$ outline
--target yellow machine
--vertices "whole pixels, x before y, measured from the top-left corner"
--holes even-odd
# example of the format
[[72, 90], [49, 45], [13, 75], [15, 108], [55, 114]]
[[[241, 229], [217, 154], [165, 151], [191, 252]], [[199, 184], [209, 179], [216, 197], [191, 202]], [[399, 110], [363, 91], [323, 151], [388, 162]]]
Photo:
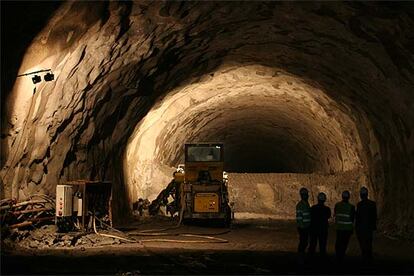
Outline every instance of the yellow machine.
[[182, 214], [184, 220], [199, 219], [221, 219], [227, 226], [230, 222], [231, 218], [231, 211], [228, 203], [229, 201], [226, 181], [223, 177], [224, 163], [224, 148], [222, 143], [196, 143], [192, 144], [185, 144], [185, 168], [181, 164], [174, 175], [174, 182], [178, 184], [180, 188], [180, 207]]

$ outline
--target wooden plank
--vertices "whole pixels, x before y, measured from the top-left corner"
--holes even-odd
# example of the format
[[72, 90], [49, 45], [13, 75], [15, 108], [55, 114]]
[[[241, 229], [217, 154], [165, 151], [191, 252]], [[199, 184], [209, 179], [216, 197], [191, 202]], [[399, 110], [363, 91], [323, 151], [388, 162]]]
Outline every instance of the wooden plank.
[[17, 215], [31, 213], [39, 212], [44, 211], [50, 211], [54, 209], [52, 208], [34, 208], [36, 209], [25, 210], [12, 212], [13, 215]]

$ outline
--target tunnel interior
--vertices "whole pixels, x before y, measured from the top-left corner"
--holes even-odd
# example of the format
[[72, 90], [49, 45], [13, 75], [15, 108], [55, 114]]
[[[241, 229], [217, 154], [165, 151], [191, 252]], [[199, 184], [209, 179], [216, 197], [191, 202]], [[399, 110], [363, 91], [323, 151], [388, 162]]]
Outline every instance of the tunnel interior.
[[[64, 2], [56, 9], [23, 54], [14, 60], [19, 74], [45, 68], [52, 68], [56, 78], [54, 82], [37, 84], [35, 92], [30, 78], [16, 78], [12, 89], [2, 96], [2, 197], [24, 198], [35, 193], [55, 194], [56, 184], [75, 179], [104, 179], [113, 182], [114, 211], [118, 220], [127, 214], [138, 197], [154, 197], [170, 179], [174, 166], [183, 162], [183, 143], [199, 141], [220, 141], [225, 143], [226, 170], [235, 173], [271, 173], [315, 175], [311, 190], [328, 192], [333, 204], [342, 189], [351, 189], [354, 193], [362, 185], [368, 186], [379, 207], [382, 226], [407, 234], [414, 220], [414, 206], [412, 202], [414, 171], [414, 104], [412, 93], [414, 76], [413, 43], [412, 31], [414, 26], [412, 9], [402, 4], [392, 7], [386, 4], [370, 3], [306, 3], [300, 4], [269, 2], [240, 3], [237, 7], [227, 2], [157, 2], [152, 4], [129, 2]], [[279, 185], [268, 184], [255, 187], [268, 211], [280, 205], [274, 203]], [[297, 199], [297, 186], [284, 186], [283, 191], [289, 191], [279, 204], [289, 203], [285, 213], [292, 215], [293, 202]], [[247, 199], [251, 190], [235, 189], [239, 198]], [[269, 199], [269, 191], [275, 191]]]
[[[350, 171], [363, 175], [366, 165], [360, 160], [366, 160], [355, 123], [340, 107], [321, 90], [296, 77], [276, 69], [253, 64], [247, 65], [236, 65], [217, 68], [207, 80], [172, 91], [168, 96], [162, 99], [156, 107], [152, 108], [137, 126], [127, 145], [125, 163], [125, 181], [132, 187], [131, 198], [135, 196], [154, 199], [170, 179], [175, 167], [184, 162], [184, 144], [198, 142], [224, 142], [224, 169], [229, 173], [291, 173], [333, 175]], [[238, 185], [230, 175], [230, 186]], [[235, 201], [244, 201], [243, 196]], [[291, 191], [292, 196], [298, 191]], [[276, 186], [282, 183], [276, 182]]]

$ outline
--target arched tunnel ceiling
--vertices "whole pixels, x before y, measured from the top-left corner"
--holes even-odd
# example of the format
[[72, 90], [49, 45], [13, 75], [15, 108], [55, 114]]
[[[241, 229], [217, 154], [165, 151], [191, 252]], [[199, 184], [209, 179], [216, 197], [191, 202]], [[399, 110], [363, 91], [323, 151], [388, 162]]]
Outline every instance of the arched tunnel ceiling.
[[[225, 142], [225, 169], [231, 172], [277, 172], [330, 173], [362, 169], [360, 154], [364, 155], [358, 135], [358, 131], [354, 123], [323, 91], [279, 70], [256, 65], [243, 66], [234, 64], [233, 67], [217, 68], [214, 74], [203, 81], [173, 91], [148, 113], [138, 126], [128, 143], [124, 165], [126, 174], [125, 181], [139, 187], [150, 186], [147, 179], [154, 178], [153, 185], [160, 186], [149, 197], [154, 199], [164, 184], [153, 175], [165, 173], [165, 166], [173, 167], [183, 162], [183, 152], [184, 144], [190, 142]], [[133, 190], [131, 194], [147, 194], [139, 188]], [[171, 177], [169, 172], [166, 177]]]
[[[38, 191], [53, 193], [56, 183], [75, 178], [104, 178], [112, 180], [115, 186], [115, 197], [127, 199], [118, 201], [118, 211], [128, 205], [122, 167], [125, 148], [136, 126], [153, 106], [159, 106], [163, 95], [199, 83], [208, 82], [211, 75], [221, 68], [253, 65], [278, 70], [320, 91], [319, 102], [329, 118], [321, 121], [333, 125], [333, 129], [324, 129], [319, 121], [304, 120], [297, 129], [298, 117], [283, 120], [283, 114], [289, 115], [289, 103], [280, 107], [245, 105], [248, 111], [255, 109], [264, 120], [272, 112], [278, 112], [280, 118], [268, 121], [292, 129], [291, 135], [275, 133], [281, 140], [292, 141], [308, 136], [307, 142], [298, 142], [306, 153], [321, 162], [308, 162], [318, 170], [351, 168], [355, 165], [366, 168], [370, 185], [383, 211], [383, 216], [403, 226], [414, 220], [414, 204], [406, 204], [412, 200], [414, 173], [414, 137], [412, 133], [414, 122], [414, 103], [412, 95], [414, 75], [413, 44], [413, 14], [409, 4], [393, 6], [379, 3], [316, 3], [244, 2], [237, 5], [233, 2], [125, 2], [117, 3], [67, 2], [60, 7], [27, 50], [20, 67], [19, 73], [42, 68], [52, 68], [56, 75], [56, 81], [52, 83], [41, 83], [34, 94], [30, 79], [17, 79], [13, 88], [8, 95], [2, 129], [2, 177], [5, 195], [23, 196]], [[219, 130], [224, 122], [231, 122], [231, 128], [238, 129], [239, 123], [223, 117], [199, 132], [203, 136], [211, 129]], [[158, 158], [168, 160], [177, 155], [171, 151], [177, 147], [172, 143], [165, 154], [157, 153]], [[324, 157], [338, 155], [339, 148], [343, 160], [331, 158], [332, 164], [327, 165]], [[263, 130], [263, 135], [269, 135], [262, 121], [263, 128], [251, 119], [250, 123]], [[236, 93], [253, 93], [249, 87], [240, 87]], [[301, 101], [292, 101], [292, 112], [299, 109]], [[166, 130], [164, 135], [173, 134], [173, 130]], [[340, 137], [329, 141], [330, 137]]]

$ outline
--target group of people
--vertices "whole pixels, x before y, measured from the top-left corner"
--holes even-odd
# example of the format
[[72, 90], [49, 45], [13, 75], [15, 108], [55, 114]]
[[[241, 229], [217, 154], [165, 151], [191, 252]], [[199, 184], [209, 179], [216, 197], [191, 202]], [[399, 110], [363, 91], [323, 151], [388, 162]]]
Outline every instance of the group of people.
[[[360, 189], [360, 196], [361, 200], [356, 207], [349, 202], [350, 196], [350, 192], [345, 190], [342, 194], [342, 200], [335, 205], [333, 216], [335, 220], [336, 236], [335, 251], [337, 260], [340, 264], [344, 259], [350, 238], [355, 230], [360, 247], [363, 261], [369, 263], [372, 259], [372, 245], [373, 233], [376, 229], [377, 214], [375, 202], [368, 199], [368, 190], [365, 186]], [[305, 257], [305, 252], [309, 245], [308, 253], [312, 256], [314, 255], [317, 243], [319, 243], [319, 250], [322, 257], [326, 257], [326, 250], [328, 234], [329, 220], [331, 217], [331, 209], [324, 204], [327, 198], [325, 193], [319, 193], [317, 197], [318, 203], [311, 207], [308, 201], [309, 193], [306, 188], [301, 188], [299, 192], [301, 199], [296, 206], [296, 218], [299, 235], [299, 240], [298, 251], [301, 263]]]

